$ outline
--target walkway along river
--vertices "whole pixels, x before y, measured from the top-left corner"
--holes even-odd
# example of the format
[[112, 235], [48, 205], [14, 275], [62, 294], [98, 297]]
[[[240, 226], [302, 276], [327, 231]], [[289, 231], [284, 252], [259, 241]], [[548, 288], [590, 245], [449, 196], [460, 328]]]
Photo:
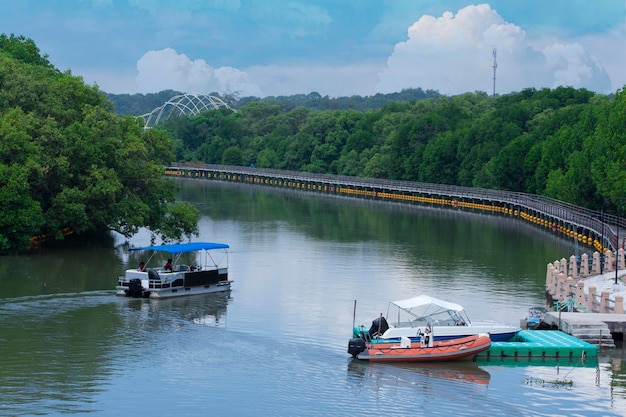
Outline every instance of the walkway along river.
[[614, 251], [619, 247], [620, 234], [626, 238], [626, 232], [618, 230], [623, 223], [619, 217], [580, 207], [542, 196], [523, 193], [426, 183], [342, 176], [278, 170], [193, 163], [176, 163], [166, 169], [166, 175], [181, 177], [255, 184], [351, 197], [414, 204], [419, 204], [452, 209], [470, 210], [518, 218], [552, 230], [562, 235], [594, 248], [599, 252]]
[[[192, 163], [183, 163], [166, 168], [166, 175], [180, 177], [253, 184], [348, 197], [412, 204], [417, 204], [448, 209], [469, 210], [511, 217], [529, 222], [548, 229], [595, 249], [591, 262], [583, 254], [580, 265], [575, 255], [571, 260], [570, 273], [584, 277], [601, 275], [605, 272], [625, 268], [624, 248], [620, 244], [620, 236], [625, 237], [626, 233], [618, 228], [623, 223], [619, 217], [561, 202], [557, 200], [532, 194], [446, 185], [414, 182], [364, 178], [278, 170]], [[567, 262], [563, 259], [555, 265], [549, 263], [546, 281], [546, 296], [549, 301], [575, 301], [580, 305], [589, 305], [589, 312], [612, 312], [615, 324], [611, 333], [620, 333], [624, 339], [626, 322], [623, 312], [623, 295], [616, 295], [613, 300], [609, 300], [609, 292], [604, 290], [598, 298], [595, 293], [595, 287], [591, 287], [588, 295], [584, 294], [580, 281], [574, 286], [574, 278], [566, 274]], [[607, 328], [604, 335], [611, 338], [610, 344], [615, 346]]]

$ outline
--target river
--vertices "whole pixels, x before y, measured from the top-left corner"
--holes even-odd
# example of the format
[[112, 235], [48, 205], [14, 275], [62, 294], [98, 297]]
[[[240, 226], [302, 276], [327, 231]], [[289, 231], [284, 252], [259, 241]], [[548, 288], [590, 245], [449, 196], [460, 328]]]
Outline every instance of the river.
[[157, 301], [120, 298], [113, 295], [117, 276], [140, 261], [139, 254], [127, 252], [127, 245], [148, 245], [151, 237], [144, 230], [127, 242], [122, 238], [77, 243], [63, 249], [49, 249], [25, 256], [3, 257], [0, 266], [0, 395], [0, 415], [188, 416], [225, 415], [353, 416], [358, 415], [452, 415], [481, 416], [626, 415], [626, 361], [623, 348], [602, 351], [597, 362], [558, 362], [527, 366], [523, 362], [485, 362], [429, 366], [368, 364], [352, 360], [346, 351], [356, 302], [356, 323], [367, 325], [382, 312], [386, 313], [388, 301], [425, 293], [464, 305], [472, 319], [494, 319], [517, 324], [530, 306], [544, 304], [543, 292], [547, 263], [586, 249], [527, 223], [483, 214], [325, 196], [257, 186], [182, 179], [179, 199], [195, 204], [202, 213], [199, 239], [230, 244], [230, 276], [234, 281], [231, 293]]

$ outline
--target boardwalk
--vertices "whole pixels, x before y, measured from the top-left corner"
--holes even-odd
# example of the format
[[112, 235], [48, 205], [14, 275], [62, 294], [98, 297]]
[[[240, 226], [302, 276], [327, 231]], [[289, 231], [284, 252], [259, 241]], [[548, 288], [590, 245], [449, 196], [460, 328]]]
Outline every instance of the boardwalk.
[[594, 247], [600, 253], [620, 247], [620, 240], [626, 237], [626, 231], [615, 226], [626, 224], [618, 217], [572, 205], [553, 199], [532, 194], [436, 184], [355, 177], [232, 166], [187, 163], [174, 164], [166, 169], [166, 174], [172, 176], [254, 184], [359, 198], [434, 206], [451, 209], [470, 210], [515, 217], [561, 233], [563, 237], [576, 239], [581, 243]]

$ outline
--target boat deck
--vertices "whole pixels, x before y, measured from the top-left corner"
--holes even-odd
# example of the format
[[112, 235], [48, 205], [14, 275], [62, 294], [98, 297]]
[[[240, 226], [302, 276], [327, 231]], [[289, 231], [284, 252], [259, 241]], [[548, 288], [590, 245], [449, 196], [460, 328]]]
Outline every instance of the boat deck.
[[503, 342], [493, 342], [489, 350], [481, 353], [477, 356], [477, 359], [486, 358], [514, 358], [539, 359], [543, 360], [549, 358], [566, 359], [572, 361], [585, 360], [598, 357], [599, 347], [557, 330], [521, 330], [511, 341]]

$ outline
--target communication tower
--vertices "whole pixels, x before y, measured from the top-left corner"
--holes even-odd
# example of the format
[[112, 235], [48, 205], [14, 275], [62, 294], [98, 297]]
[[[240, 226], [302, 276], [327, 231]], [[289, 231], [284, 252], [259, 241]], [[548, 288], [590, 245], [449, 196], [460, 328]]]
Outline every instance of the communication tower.
[[494, 48], [492, 52], [493, 58], [493, 96], [495, 96], [496, 92], [496, 75], [497, 63], [496, 59], [497, 53], [496, 49]]

